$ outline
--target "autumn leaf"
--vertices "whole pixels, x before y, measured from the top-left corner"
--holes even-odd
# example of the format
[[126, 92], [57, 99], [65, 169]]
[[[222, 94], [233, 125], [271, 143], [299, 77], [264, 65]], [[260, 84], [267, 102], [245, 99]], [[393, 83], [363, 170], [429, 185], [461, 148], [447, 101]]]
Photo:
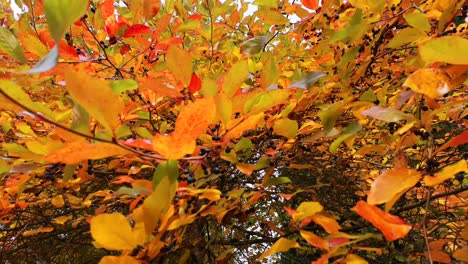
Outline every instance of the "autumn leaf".
[[319, 212], [323, 211], [323, 206], [318, 202], [303, 202], [296, 208], [297, 213], [292, 214], [292, 218], [294, 222], [298, 222], [303, 220], [308, 217], [312, 216]]
[[79, 104], [103, 125], [108, 129], [116, 129], [120, 122], [118, 118], [118, 115], [123, 112], [124, 105], [122, 99], [118, 96], [114, 94], [108, 84], [104, 80], [91, 77], [90, 75], [83, 70], [74, 69], [70, 67], [65, 71], [65, 78], [68, 91], [74, 100]]
[[322, 238], [314, 234], [314, 233], [303, 230], [300, 230], [300, 233], [303, 238], [311, 245], [323, 250], [327, 250], [329, 249], [328, 242]]
[[5, 52], [17, 60], [21, 62], [25, 62], [26, 58], [20, 44], [13, 33], [11, 31], [4, 27], [0, 27], [0, 50], [4, 51]]
[[49, 233], [53, 231], [55, 229], [52, 227], [41, 227], [41, 228], [33, 230], [29, 230], [22, 233], [23, 236], [26, 237], [33, 236], [42, 233]]
[[82, 161], [90, 159], [100, 159], [113, 156], [126, 155], [131, 154], [131, 152], [113, 144], [107, 143], [98, 143], [94, 144], [82, 142], [72, 142], [68, 143], [65, 143], [62, 148], [56, 150], [51, 153], [45, 157], [46, 162], [55, 163], [77, 164]]
[[182, 82], [185, 86], [189, 86], [192, 76], [192, 62], [193, 60], [191, 54], [180, 48], [172, 44], [167, 51], [167, 57], [166, 62], [169, 69], [174, 75], [176, 79]]
[[100, 260], [99, 264], [139, 264], [142, 263], [135, 258], [130, 256], [105, 256]]
[[216, 106], [212, 97], [205, 97], [207, 98], [200, 99], [188, 105], [182, 109], [177, 118], [174, 132], [169, 135], [156, 134], [153, 139], [153, 149], [163, 156], [168, 159], [178, 159], [182, 158], [187, 154], [192, 154], [195, 149], [195, 140], [203, 133], [204, 133], [213, 120], [216, 114]]
[[412, 169], [402, 168], [397, 168], [388, 170], [378, 176], [377, 177], [372, 184], [367, 199], [367, 203], [371, 205], [384, 203], [390, 201], [393, 197], [398, 196], [405, 192], [409, 189], [413, 187], [421, 178], [421, 174], [417, 171]]
[[403, 220], [396, 216], [384, 212], [377, 207], [369, 204], [363, 201], [359, 201], [352, 209], [357, 213], [363, 218], [371, 223], [375, 227], [381, 231], [384, 235], [387, 241], [391, 241], [399, 239], [404, 237], [411, 230], [411, 226], [405, 224]]
[[441, 151], [447, 148], [461, 145], [466, 144], [468, 143], [468, 130], [465, 130], [460, 134], [451, 139], [435, 151], [436, 153]]
[[406, 120], [410, 119], [410, 116], [392, 107], [383, 108], [383, 107], [376, 106], [372, 106], [372, 107], [368, 109], [361, 112], [361, 114], [383, 121], [388, 122], [397, 122], [401, 120]]
[[285, 238], [280, 238], [266, 251], [256, 260], [260, 260], [259, 261], [270, 255], [283, 252], [286, 252], [292, 248], [299, 248], [300, 246], [296, 241], [287, 239]]
[[466, 160], [462, 159], [455, 163], [444, 167], [441, 171], [436, 173], [432, 176], [431, 175], [427, 176], [424, 177], [424, 183], [428, 186], [434, 186], [439, 184], [449, 179], [454, 178], [457, 173], [462, 172], [466, 172], [468, 169]]
[[421, 43], [418, 46], [418, 50], [422, 60], [427, 64], [430, 64], [434, 62], [442, 62], [451, 64], [464, 65], [468, 65], [468, 56], [459, 56], [462, 54], [468, 54], [468, 39], [458, 36], [443, 36], [445, 37], [434, 38]]
[[317, 0], [301, 0], [301, 2], [304, 6], [308, 8], [308, 9], [315, 10], [319, 7], [319, 1]]
[[88, 6], [88, 0], [76, 0], [70, 2], [66, 1], [56, 0], [44, 0], [44, 6], [46, 19], [49, 26], [49, 30], [56, 43], [58, 43], [64, 35], [68, 27], [82, 16], [86, 10]]
[[439, 98], [453, 89], [451, 81], [449, 77], [442, 70], [438, 69], [419, 69], [412, 73], [406, 80], [402, 85], [408, 87], [412, 90], [416, 92], [421, 93], [435, 99]]
[[109, 214], [103, 214], [93, 217], [90, 224], [91, 234], [93, 238], [100, 247], [105, 248], [111, 250], [130, 250], [136, 247], [139, 243], [135, 238], [132, 232], [132, 229], [127, 218], [123, 215], [119, 213], [113, 213]]

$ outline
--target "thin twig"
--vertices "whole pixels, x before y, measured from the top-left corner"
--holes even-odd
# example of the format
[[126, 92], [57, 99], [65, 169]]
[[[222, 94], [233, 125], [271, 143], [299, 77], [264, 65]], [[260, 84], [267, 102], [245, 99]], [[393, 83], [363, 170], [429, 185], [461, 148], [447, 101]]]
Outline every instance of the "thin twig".
[[426, 223], [429, 206], [429, 204], [431, 196], [431, 190], [429, 189], [427, 189], [427, 193], [426, 204], [423, 218], [422, 225], [423, 232], [424, 238], [428, 253], [428, 257], [430, 264], [433, 264], [433, 262], [430, 245], [429, 244], [428, 234], [427, 232]]

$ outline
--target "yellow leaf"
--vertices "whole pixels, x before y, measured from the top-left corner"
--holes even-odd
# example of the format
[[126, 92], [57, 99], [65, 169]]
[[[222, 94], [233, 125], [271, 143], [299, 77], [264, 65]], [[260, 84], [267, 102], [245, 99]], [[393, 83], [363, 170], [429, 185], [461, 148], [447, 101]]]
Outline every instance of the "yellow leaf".
[[167, 229], [168, 230], [170, 231], [171, 230], [177, 229], [182, 226], [185, 225], [193, 223], [196, 219], [196, 215], [188, 215], [190, 216], [186, 216], [178, 218], [171, 222], [171, 223]]
[[243, 163], [237, 163], [236, 165], [237, 169], [248, 176], [250, 176], [253, 172], [255, 169], [255, 165], [251, 164]]
[[60, 208], [64, 206], [64, 200], [62, 195], [58, 195], [51, 199], [52, 206], [53, 205], [58, 208]]
[[342, 228], [339, 224], [332, 216], [328, 216], [328, 215], [322, 212], [318, 213], [317, 213], [312, 216], [312, 221], [323, 228], [327, 233], [332, 234], [337, 232]]
[[174, 75], [176, 79], [180, 81], [186, 86], [190, 84], [192, 73], [192, 62], [193, 60], [191, 54], [180, 48], [175, 45], [170, 45], [167, 53], [166, 60], [167, 65], [169, 69]]
[[40, 233], [49, 233], [53, 231], [55, 229], [52, 227], [43, 227], [35, 230], [25, 231], [22, 235], [26, 237], [32, 236], [36, 235]]
[[368, 262], [359, 256], [354, 254], [348, 254], [345, 259], [345, 263], [348, 264], [367, 264]]
[[447, 166], [433, 176], [425, 176], [424, 181], [424, 183], [428, 186], [434, 186], [439, 184], [449, 179], [454, 178], [457, 173], [460, 172], [466, 172], [467, 170], [467, 164], [466, 160], [463, 159], [453, 164]]
[[185, 140], [185, 138], [180, 138], [173, 134], [167, 135], [163, 135], [157, 134], [153, 139], [152, 143], [153, 145], [153, 149], [166, 159], [171, 160], [175, 160], [183, 158], [187, 154], [191, 154], [195, 151], [196, 145], [195, 140]]
[[132, 229], [126, 217], [119, 213], [112, 213], [110, 214], [103, 214], [93, 217], [90, 224], [91, 234], [93, 238], [97, 243], [101, 247], [111, 250], [130, 250], [136, 247], [138, 243], [135, 239], [133, 234]]
[[127, 256], [105, 256], [100, 260], [99, 264], [140, 264], [141, 262], [134, 258], [135, 257]]
[[417, 10], [416, 10], [412, 13], [405, 13], [404, 17], [408, 24], [413, 27], [419, 30], [424, 31], [430, 31], [431, 27], [428, 20], [425, 15]]
[[187, 190], [193, 195], [194, 194], [200, 194], [199, 199], [207, 199], [211, 201], [215, 201], [219, 200], [222, 193], [222, 192], [216, 189], [191, 189]]
[[273, 107], [284, 102], [284, 101], [288, 99], [292, 92], [292, 90], [274, 90], [260, 93], [250, 99], [245, 103], [244, 108], [245, 113], [249, 112], [250, 114], [254, 114], [262, 112], [269, 110]]
[[124, 104], [120, 97], [114, 94], [112, 90], [106, 81], [89, 76], [89, 74], [82, 69], [81, 70], [77, 70], [70, 67], [65, 71], [65, 78], [68, 92], [70, 93], [71, 97], [99, 122], [108, 129], [116, 129], [120, 122], [118, 116], [123, 110]]
[[142, 206], [143, 210], [143, 219], [145, 226], [146, 235], [150, 235], [158, 224], [161, 216], [169, 207], [172, 202], [174, 196], [177, 188], [176, 181], [171, 182], [168, 176], [164, 176], [156, 187], [152, 194], [145, 199]]
[[298, 206], [299, 207], [295, 210], [299, 212], [292, 215], [292, 217], [294, 222], [301, 221], [306, 218], [314, 215], [319, 212], [323, 211], [323, 206], [318, 202], [303, 202]]
[[314, 233], [303, 230], [300, 230], [300, 233], [303, 238], [311, 245], [323, 250], [328, 250], [329, 248], [328, 242], [322, 238], [314, 234]]
[[224, 93], [220, 93], [215, 96], [216, 107], [217, 111], [217, 116], [221, 121], [222, 123], [226, 124], [230, 121], [232, 117], [233, 107], [232, 100]]
[[72, 142], [68, 143], [65, 143], [62, 148], [58, 149], [54, 151], [45, 158], [46, 162], [55, 163], [76, 164], [82, 161], [90, 159], [99, 159], [106, 158], [111, 156], [126, 155], [132, 153], [120, 147], [119, 146], [107, 143], [99, 143], [95, 144], [79, 142]]
[[273, 244], [271, 248], [270, 248], [259, 257], [258, 260], [259, 261], [270, 255], [282, 252], [286, 252], [292, 248], [299, 248], [300, 246], [296, 241], [287, 239], [285, 238], [281, 238]]
[[412, 90], [416, 92], [421, 93], [435, 99], [439, 98], [453, 89], [450, 78], [441, 70], [437, 69], [419, 69], [411, 74], [406, 80], [403, 85], [408, 87]]
[[367, 202], [372, 205], [384, 203], [389, 201], [395, 196], [402, 192], [406, 191], [412, 187], [420, 180], [421, 176], [419, 172], [415, 170], [411, 169], [403, 168], [395, 168], [387, 171], [379, 175], [374, 181], [371, 186], [370, 191], [368, 195]]
[[273, 129], [276, 134], [289, 138], [294, 138], [297, 134], [298, 129], [298, 125], [296, 121], [286, 118], [282, 118], [274, 122]]
[[240, 87], [243, 84], [249, 73], [248, 66], [248, 61], [246, 60], [241, 60], [234, 64], [230, 69], [226, 75], [224, 76], [223, 83], [222, 87], [225, 93], [228, 97], [232, 97], [235, 93]]
[[468, 54], [468, 39], [462, 37], [456, 36], [446, 36], [443, 37], [431, 39], [422, 43], [418, 45], [419, 54], [421, 58], [426, 64], [430, 64], [434, 62], [442, 62], [451, 64], [455, 64], [468, 65], [468, 56], [465, 55]]
[[56, 43], [58, 43], [72, 23], [79, 19], [86, 11], [89, 2], [85, 0], [64, 1], [60, 0], [44, 0], [44, 6], [45, 14], [49, 30]]
[[419, 30], [414, 28], [409, 27], [401, 30], [396, 33], [395, 36], [391, 39], [387, 45], [387, 47], [392, 48], [397, 48], [405, 44], [413, 42], [423, 38], [427, 37], [425, 33]]

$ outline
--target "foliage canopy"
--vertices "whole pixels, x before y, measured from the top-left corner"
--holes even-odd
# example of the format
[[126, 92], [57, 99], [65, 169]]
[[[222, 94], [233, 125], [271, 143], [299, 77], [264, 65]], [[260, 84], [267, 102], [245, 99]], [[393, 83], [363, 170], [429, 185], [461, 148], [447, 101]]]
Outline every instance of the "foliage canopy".
[[300, 1], [256, 0], [251, 5], [245, 1], [136, 0], [128, 1], [100, 0], [38, 0], [14, 1], [23, 12], [13, 12], [11, 1], [3, 0], [0, 24], [0, 260], [9, 263], [250, 263], [255, 261], [277, 263], [451, 263], [468, 261], [467, 189], [467, 73], [468, 67], [467, 4], [454, 0], [304, 0]]

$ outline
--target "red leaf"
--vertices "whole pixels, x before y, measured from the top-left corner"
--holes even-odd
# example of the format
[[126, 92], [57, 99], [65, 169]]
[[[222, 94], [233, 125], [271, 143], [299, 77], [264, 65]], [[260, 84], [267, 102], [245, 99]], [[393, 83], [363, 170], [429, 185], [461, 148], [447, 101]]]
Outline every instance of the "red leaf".
[[201, 89], [201, 79], [194, 73], [192, 73], [191, 80], [191, 81], [188, 87], [189, 92], [193, 94], [199, 90]]
[[100, 7], [102, 16], [105, 21], [106, 19], [114, 14], [114, 1], [112, 0], [105, 0], [105, 1], [101, 3]]
[[107, 33], [110, 37], [114, 37], [114, 36], [118, 35], [119, 31], [125, 26], [128, 26], [128, 22], [127, 24], [120, 15], [117, 19], [115, 16], [109, 16], [105, 21], [105, 29]]
[[411, 226], [406, 224], [402, 219], [398, 217], [385, 212], [381, 210], [377, 207], [369, 204], [363, 201], [359, 201], [353, 209], [356, 212], [363, 218], [371, 223], [375, 227], [380, 230], [388, 241], [392, 241], [404, 237], [411, 230]]
[[131, 50], [128, 46], [124, 45], [120, 48], [120, 54], [124, 55]]
[[202, 16], [201, 15], [197, 13], [198, 14], [194, 14], [188, 17], [190, 18], [187, 19], [200, 20], [202, 19]]
[[151, 28], [148, 27], [148, 26], [141, 24], [137, 24], [127, 27], [123, 36], [125, 38], [134, 36], [139, 35], [148, 34], [152, 32]]
[[309, 9], [316, 10], [319, 6], [319, 1], [317, 0], [301, 0], [301, 2], [305, 7]]
[[178, 188], [183, 188], [188, 186], [188, 182], [186, 181], [181, 181], [178, 186]]
[[468, 143], [468, 130], [466, 130], [454, 138], [453, 138], [443, 145], [438, 149], [435, 151], [437, 152], [441, 151], [447, 148], [456, 146]]

